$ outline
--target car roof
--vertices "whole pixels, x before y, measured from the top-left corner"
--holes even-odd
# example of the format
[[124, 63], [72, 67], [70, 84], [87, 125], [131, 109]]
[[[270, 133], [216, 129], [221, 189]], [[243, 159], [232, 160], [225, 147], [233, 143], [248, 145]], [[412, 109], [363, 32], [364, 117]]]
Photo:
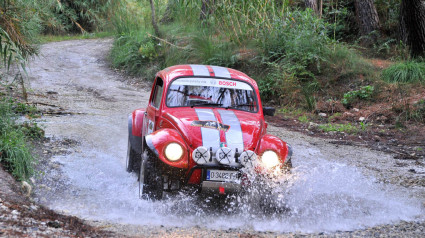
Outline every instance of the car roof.
[[181, 77], [208, 77], [217, 78], [234, 79], [246, 82], [252, 85], [253, 87], [258, 88], [256, 81], [251, 78], [244, 73], [234, 69], [224, 67], [209, 65], [203, 65], [190, 64], [186, 65], [177, 65], [166, 68], [158, 72], [156, 76], [162, 78], [167, 86], [173, 79]]

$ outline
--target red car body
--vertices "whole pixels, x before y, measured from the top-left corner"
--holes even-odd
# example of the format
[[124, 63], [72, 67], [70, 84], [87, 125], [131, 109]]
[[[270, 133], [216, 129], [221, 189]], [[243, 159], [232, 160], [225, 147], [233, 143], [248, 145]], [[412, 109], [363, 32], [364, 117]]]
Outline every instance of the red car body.
[[[257, 83], [245, 74], [233, 69], [215, 66], [197, 65], [180, 65], [167, 68], [157, 73], [155, 79], [147, 108], [134, 110], [129, 117], [128, 125], [129, 131], [129, 150], [127, 158], [127, 171], [139, 172], [140, 196], [161, 199], [163, 190], [179, 189], [183, 186], [191, 185], [197, 187], [201, 191], [222, 194], [226, 194], [240, 191], [243, 187], [244, 168], [248, 168], [260, 174], [270, 173], [271, 170], [283, 171], [290, 167], [291, 147], [279, 138], [266, 133], [267, 124], [265, 121]], [[263, 165], [262, 159], [267, 151], [267, 160], [274, 161], [269, 167]], [[241, 103], [235, 105], [236, 100]]]

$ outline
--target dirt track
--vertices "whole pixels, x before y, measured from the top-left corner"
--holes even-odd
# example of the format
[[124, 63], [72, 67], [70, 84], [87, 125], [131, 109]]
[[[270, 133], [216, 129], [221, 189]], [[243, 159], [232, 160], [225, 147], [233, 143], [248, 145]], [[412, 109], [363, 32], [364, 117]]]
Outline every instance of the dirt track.
[[[137, 80], [127, 78], [108, 68], [106, 57], [112, 41], [108, 39], [57, 42], [44, 45], [41, 50], [41, 57], [33, 62], [29, 71], [31, 84], [30, 101], [40, 107], [46, 114], [41, 121], [50, 140], [39, 168], [46, 173], [36, 179], [35, 201], [66, 214], [79, 216], [91, 224], [123, 235], [148, 236], [217, 236], [234, 237], [240, 235], [269, 236], [297, 234], [359, 236], [383, 235], [388, 236], [422, 236], [424, 232], [424, 208], [425, 196], [424, 177], [425, 171], [423, 161], [397, 161], [392, 155], [370, 150], [366, 148], [340, 145], [318, 138], [314, 138], [269, 125], [269, 132], [287, 140], [294, 148], [294, 184], [286, 202], [292, 206], [292, 214], [286, 217], [266, 216], [260, 219], [250, 212], [242, 211], [229, 215], [214, 211], [214, 217], [223, 217], [224, 223], [211, 222], [203, 215], [193, 215], [189, 204], [171, 199], [161, 203], [150, 203], [137, 201], [136, 176], [127, 174], [124, 170], [127, 134], [127, 115], [135, 108], [143, 107], [148, 100], [150, 88], [143, 84], [133, 85]], [[199, 211], [203, 208], [195, 206], [193, 210]], [[235, 222], [234, 219], [251, 220]], [[188, 221], [176, 223], [176, 219]], [[206, 221], [213, 224], [202, 225]]]

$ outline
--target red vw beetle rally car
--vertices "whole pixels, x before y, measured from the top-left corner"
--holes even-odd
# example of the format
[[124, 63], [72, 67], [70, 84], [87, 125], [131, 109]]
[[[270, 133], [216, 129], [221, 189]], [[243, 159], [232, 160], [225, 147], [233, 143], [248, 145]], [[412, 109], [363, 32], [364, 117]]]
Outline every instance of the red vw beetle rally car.
[[238, 192], [250, 184], [243, 181], [248, 170], [267, 178], [267, 174], [286, 171], [291, 165], [291, 147], [279, 138], [266, 133], [267, 124], [264, 119], [264, 114], [274, 113], [274, 109], [270, 108], [263, 110], [256, 82], [245, 74], [236, 70], [217, 66], [193, 65], [180, 65], [167, 68], [157, 73], [147, 108], [134, 110], [128, 119], [129, 141], [126, 168], [128, 172], [139, 172], [139, 193], [142, 198], [161, 199], [164, 191], [177, 190], [185, 186], [195, 186], [202, 192], [225, 194]]

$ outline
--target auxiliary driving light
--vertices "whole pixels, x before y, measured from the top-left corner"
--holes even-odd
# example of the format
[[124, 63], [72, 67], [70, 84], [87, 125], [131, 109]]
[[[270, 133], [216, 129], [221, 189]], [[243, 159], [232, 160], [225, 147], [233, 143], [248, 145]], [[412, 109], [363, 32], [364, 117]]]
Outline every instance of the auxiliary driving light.
[[205, 147], [201, 146], [200, 146], [193, 151], [192, 156], [193, 160], [198, 164], [204, 164], [208, 163], [208, 162], [211, 157], [210, 151]]
[[172, 161], [176, 161], [180, 159], [182, 159], [181, 158], [183, 154], [183, 149], [181, 145], [177, 143], [169, 143], [165, 149], [165, 155], [168, 160]]
[[252, 151], [249, 150], [242, 152], [239, 158], [241, 164], [246, 168], [251, 168], [256, 167], [257, 163], [257, 155]]
[[224, 164], [231, 164], [235, 162], [234, 155], [234, 154], [233, 150], [227, 147], [222, 147], [218, 149], [216, 153], [216, 159], [219, 163]]
[[264, 152], [262, 156], [261, 155], [261, 160], [264, 166], [269, 169], [275, 167], [275, 166], [279, 165], [280, 161], [279, 162], [279, 157], [276, 152], [269, 150], [265, 152]]

